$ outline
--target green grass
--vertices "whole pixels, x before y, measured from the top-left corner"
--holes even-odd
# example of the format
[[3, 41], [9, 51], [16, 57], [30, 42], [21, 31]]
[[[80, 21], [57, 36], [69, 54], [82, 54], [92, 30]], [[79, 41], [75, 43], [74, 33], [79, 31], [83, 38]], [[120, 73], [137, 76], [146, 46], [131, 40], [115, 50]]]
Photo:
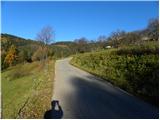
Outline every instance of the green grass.
[[159, 62], [158, 43], [154, 42], [149, 42], [141, 45], [124, 47], [116, 49], [102, 50], [104, 51], [81, 54], [74, 56], [72, 60], [71, 59], [71, 64], [89, 72], [96, 75], [101, 77], [115, 85], [133, 94], [141, 97], [147, 101], [148, 101], [156, 105], [158, 105], [159, 89], [159, 81], [158, 77], [159, 71]]
[[23, 64], [19, 64], [13, 67], [8, 68], [7, 70], [3, 71], [1, 75], [2, 79], [1, 78], [2, 86], [2, 118], [43, 118], [44, 112], [50, 109], [50, 108], [53, 86], [54, 66], [54, 61], [49, 61], [47, 65], [43, 66], [40, 62], [27, 63]]

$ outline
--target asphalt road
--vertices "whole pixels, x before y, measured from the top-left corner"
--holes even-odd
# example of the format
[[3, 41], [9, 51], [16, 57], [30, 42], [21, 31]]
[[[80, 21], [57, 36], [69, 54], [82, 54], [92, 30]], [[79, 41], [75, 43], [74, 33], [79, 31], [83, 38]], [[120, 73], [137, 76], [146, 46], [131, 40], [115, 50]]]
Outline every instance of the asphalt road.
[[68, 118], [72, 119], [75, 118], [79, 119], [84, 118], [82, 119], [90, 118], [94, 119], [95, 118], [104, 118], [108, 119], [117, 118], [159, 118], [158, 109], [147, 103], [146, 103], [139, 99], [116, 87], [111, 85], [110, 83], [104, 82], [99, 78], [96, 77], [69, 64], [70, 57], [66, 59], [60, 60], [59, 59], [56, 63], [55, 69], [54, 92], [52, 104], [52, 112], [50, 118]]

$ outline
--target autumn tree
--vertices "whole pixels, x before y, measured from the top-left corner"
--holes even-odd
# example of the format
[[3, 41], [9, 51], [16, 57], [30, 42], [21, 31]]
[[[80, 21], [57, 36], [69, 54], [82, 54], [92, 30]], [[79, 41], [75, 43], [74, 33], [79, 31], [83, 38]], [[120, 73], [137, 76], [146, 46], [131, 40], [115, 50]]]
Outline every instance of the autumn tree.
[[17, 57], [17, 50], [15, 46], [13, 45], [12, 44], [8, 51], [4, 61], [6, 63], [10, 66], [12, 66], [15, 61], [16, 61]]

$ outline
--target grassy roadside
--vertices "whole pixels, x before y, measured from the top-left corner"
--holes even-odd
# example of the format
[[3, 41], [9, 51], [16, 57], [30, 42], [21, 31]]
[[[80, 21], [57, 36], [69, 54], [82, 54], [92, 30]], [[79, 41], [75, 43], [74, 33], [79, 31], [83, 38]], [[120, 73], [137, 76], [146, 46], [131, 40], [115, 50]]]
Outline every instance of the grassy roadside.
[[27, 63], [23, 64], [19, 64], [13, 67], [11, 67], [1, 73], [2, 81], [2, 118], [43, 118], [45, 112], [50, 109], [51, 104], [51, 100], [53, 89], [54, 66], [55, 61], [48, 61], [46, 65], [44, 66], [39, 62]]
[[98, 76], [127, 91], [144, 99], [157, 106], [159, 102], [158, 98], [159, 96], [158, 92], [159, 86], [158, 74], [159, 70], [159, 61], [158, 44], [153, 42], [152, 42], [138, 46], [133, 46], [125, 47], [118, 49], [116, 49], [104, 50], [100, 52], [96, 52], [81, 54], [74, 56], [72, 60], [70, 62], [71, 64], [84, 70]]

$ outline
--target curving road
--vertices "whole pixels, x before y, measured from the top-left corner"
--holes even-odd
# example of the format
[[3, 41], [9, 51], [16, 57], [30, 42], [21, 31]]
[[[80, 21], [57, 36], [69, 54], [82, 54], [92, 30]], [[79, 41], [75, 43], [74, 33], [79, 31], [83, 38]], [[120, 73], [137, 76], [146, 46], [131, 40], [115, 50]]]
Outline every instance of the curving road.
[[[55, 71], [54, 92], [52, 104], [52, 113], [51, 118], [76, 118], [81, 119], [90, 118], [94, 119], [95, 118], [129, 118], [158, 118], [158, 109], [150, 105], [120, 89], [111, 85], [111, 84], [103, 81], [99, 78], [96, 77], [69, 64], [70, 57], [66, 59], [56, 61]], [[59, 101], [59, 105], [57, 102], [57, 105], [53, 104], [56, 101], [54, 100]]]

